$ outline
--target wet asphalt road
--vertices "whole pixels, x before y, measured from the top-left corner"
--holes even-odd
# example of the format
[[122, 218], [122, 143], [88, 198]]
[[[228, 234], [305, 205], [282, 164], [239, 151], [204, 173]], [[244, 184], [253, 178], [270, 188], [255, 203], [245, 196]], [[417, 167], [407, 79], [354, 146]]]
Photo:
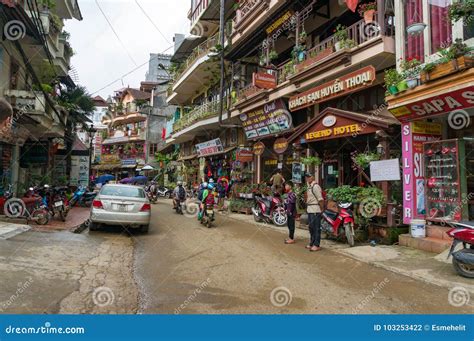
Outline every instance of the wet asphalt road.
[[457, 308], [448, 303], [448, 290], [420, 282], [346, 257], [326, 248], [316, 253], [310, 253], [304, 247], [306, 240], [300, 240], [294, 245], [286, 245], [282, 242], [286, 236], [278, 231], [252, 223], [248, 224], [219, 215], [214, 229], [209, 229], [200, 225], [194, 217], [179, 216], [173, 212], [168, 201], [160, 201], [153, 209], [153, 222], [149, 235], [136, 235], [134, 267], [135, 278], [139, 292], [139, 313], [203, 314], [240, 313], [305, 313], [322, 314], [341, 313], [345, 314], [396, 313], [473, 313], [468, 306]]

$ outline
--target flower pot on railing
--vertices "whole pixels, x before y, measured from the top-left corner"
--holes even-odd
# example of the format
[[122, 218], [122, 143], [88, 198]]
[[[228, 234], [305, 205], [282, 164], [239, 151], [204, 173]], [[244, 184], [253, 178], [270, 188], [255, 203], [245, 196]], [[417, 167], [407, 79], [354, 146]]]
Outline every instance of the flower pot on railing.
[[398, 91], [401, 92], [406, 91], [408, 88], [407, 81], [405, 80], [403, 80], [397, 84]]
[[369, 24], [373, 22], [374, 20], [375, 10], [371, 9], [373, 10], [368, 10], [364, 12], [364, 20], [366, 24]]
[[421, 74], [421, 82], [424, 83], [449, 75], [453, 73], [458, 72], [464, 70], [468, 68], [474, 67], [474, 58], [466, 56], [462, 56], [447, 62], [436, 65], [431, 70], [427, 71], [423, 71]]
[[416, 78], [411, 78], [406, 80], [408, 88], [411, 89], [416, 88], [414, 87], [418, 86], [418, 79]]
[[388, 87], [388, 90], [390, 94], [395, 95], [399, 92], [398, 87], [396, 85], [392, 85]]
[[336, 51], [338, 51], [342, 49], [342, 41], [338, 41], [334, 44], [335, 50]]

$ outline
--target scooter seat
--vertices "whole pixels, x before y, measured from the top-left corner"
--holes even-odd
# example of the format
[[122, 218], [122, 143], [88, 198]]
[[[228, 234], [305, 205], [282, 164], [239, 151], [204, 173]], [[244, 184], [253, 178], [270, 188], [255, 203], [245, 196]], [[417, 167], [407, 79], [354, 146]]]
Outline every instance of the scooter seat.
[[326, 210], [325, 209], [324, 214], [327, 216], [331, 219], [333, 220], [337, 218], [338, 213], [331, 210]]

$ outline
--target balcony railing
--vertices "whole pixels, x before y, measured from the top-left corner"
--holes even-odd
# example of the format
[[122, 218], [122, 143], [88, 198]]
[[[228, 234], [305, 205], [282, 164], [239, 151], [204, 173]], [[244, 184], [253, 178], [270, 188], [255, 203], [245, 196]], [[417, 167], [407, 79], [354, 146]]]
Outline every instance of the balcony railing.
[[186, 114], [173, 124], [173, 132], [175, 133], [178, 131], [190, 126], [194, 123], [203, 119], [219, 115], [220, 105], [220, 100], [216, 100], [211, 102], [208, 102], [193, 109], [193, 110]]
[[237, 29], [245, 20], [249, 15], [255, 11], [257, 7], [262, 6], [269, 2], [266, 0], [244, 0], [239, 2], [239, 7], [236, 12], [236, 15], [233, 20], [233, 25], [234, 29]]
[[[334, 35], [322, 41], [310, 49], [305, 52], [305, 60], [296, 65], [293, 59], [278, 67], [278, 80], [279, 84], [283, 83], [290, 77], [301, 71], [301, 70], [317, 63], [334, 53], [334, 49], [337, 42], [336, 38]], [[360, 20], [360, 21], [352, 25], [347, 28], [348, 36], [348, 40], [353, 42], [354, 47], [359, 46], [369, 41], [379, 37], [383, 34], [377, 24], [369, 25], [365, 24], [364, 20]], [[374, 21], [377, 22], [377, 15]], [[386, 32], [390, 32], [388, 29]]]
[[183, 74], [196, 62], [196, 60], [208, 54], [212, 48], [219, 44], [219, 34], [217, 33], [196, 47], [193, 51], [183, 63], [175, 74], [174, 77], [174, 81], [180, 79]]
[[212, 0], [200, 0], [196, 5], [196, 7], [190, 9], [188, 17], [189, 18], [191, 22], [191, 26], [195, 25], [194, 24], [199, 18], [204, 11], [208, 8], [209, 4]]

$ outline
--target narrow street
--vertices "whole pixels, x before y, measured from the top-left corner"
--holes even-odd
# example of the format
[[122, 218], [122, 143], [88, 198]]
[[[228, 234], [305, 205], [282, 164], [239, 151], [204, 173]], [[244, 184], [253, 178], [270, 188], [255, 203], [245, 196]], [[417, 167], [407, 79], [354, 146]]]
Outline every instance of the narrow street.
[[153, 222], [149, 235], [129, 234], [116, 227], [99, 232], [85, 231], [81, 234], [74, 234], [68, 231], [54, 232], [39, 231], [34, 229], [6, 240], [0, 240], [0, 269], [2, 276], [0, 287], [0, 310], [4, 313], [128, 313], [158, 314], [283, 313], [345, 313], [349, 314], [394, 313], [472, 313], [472, 306], [456, 307], [448, 303], [448, 290], [408, 278], [352, 259], [335, 252], [333, 248], [343, 245], [328, 245], [319, 253], [309, 253], [304, 249], [305, 241], [300, 239], [296, 245], [283, 245], [284, 233], [261, 225], [248, 224], [219, 215], [215, 228], [208, 229], [199, 225], [194, 217], [178, 216], [172, 210], [170, 201], [160, 201], [153, 209]]

